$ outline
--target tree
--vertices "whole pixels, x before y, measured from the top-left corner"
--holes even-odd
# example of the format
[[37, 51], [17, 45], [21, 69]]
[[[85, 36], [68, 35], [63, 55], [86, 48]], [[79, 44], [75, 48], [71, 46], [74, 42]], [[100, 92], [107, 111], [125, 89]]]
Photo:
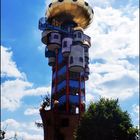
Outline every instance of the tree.
[[93, 103], [91, 103], [88, 109], [85, 113], [81, 118], [81, 120], [77, 128], [75, 135], [76, 140], [133, 140], [137, 131], [135, 128], [133, 128], [129, 114], [128, 115], [127, 111], [122, 111], [118, 103], [118, 100], [116, 100], [110, 99], [112, 100], [101, 98], [99, 102]]
[[[49, 94], [47, 94], [47, 95], [43, 97], [43, 102], [42, 102], [40, 110], [44, 110], [46, 107], [50, 107], [51, 102]], [[42, 128], [43, 127], [43, 123], [37, 122], [35, 122], [35, 124], [38, 128]]]
[[0, 130], [0, 140], [3, 140], [5, 137], [5, 131]]

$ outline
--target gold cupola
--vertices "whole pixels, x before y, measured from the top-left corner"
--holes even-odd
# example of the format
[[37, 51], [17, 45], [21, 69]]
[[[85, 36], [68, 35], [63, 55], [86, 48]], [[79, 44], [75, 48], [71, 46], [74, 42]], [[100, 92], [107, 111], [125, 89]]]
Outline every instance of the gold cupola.
[[91, 23], [94, 13], [92, 8], [90, 7], [88, 3], [83, 0], [52, 0], [52, 3], [49, 4], [48, 9], [46, 12], [46, 16], [50, 22], [54, 22], [52, 21], [55, 20], [57, 21], [59, 25], [62, 25], [66, 23], [70, 23], [71, 22], [75, 24], [75, 27], [80, 27], [84, 29]]

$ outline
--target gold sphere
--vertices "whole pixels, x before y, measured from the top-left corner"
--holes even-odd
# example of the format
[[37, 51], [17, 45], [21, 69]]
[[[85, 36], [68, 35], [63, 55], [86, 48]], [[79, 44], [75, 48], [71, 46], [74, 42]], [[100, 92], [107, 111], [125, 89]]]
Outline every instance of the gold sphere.
[[58, 99], [57, 101], [56, 99], [54, 102], [54, 105], [58, 105], [59, 103]]

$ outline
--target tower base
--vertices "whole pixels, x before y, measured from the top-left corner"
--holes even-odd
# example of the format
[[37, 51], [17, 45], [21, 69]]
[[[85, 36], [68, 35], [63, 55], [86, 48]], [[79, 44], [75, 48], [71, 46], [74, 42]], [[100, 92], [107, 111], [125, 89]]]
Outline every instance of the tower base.
[[46, 111], [45, 109], [41, 109], [40, 112], [41, 118], [42, 118], [44, 133], [44, 140], [74, 140], [74, 132], [79, 122], [79, 118], [80, 118], [79, 114], [69, 114], [57, 112], [56, 110], [50, 110]]

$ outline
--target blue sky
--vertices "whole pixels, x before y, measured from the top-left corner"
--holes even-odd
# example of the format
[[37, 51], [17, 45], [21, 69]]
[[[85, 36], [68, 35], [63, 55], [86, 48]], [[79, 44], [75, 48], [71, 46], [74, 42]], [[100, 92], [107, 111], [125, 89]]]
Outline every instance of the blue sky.
[[[40, 42], [41, 33], [38, 29], [38, 21], [40, 17], [44, 16], [47, 5], [51, 1], [41, 0], [11, 0], [13, 1], [6, 0], [2, 0], [1, 5], [1, 79], [2, 123], [2, 127], [8, 124], [6, 138], [13, 136], [16, 132], [19, 139], [34, 140], [43, 140], [43, 134], [42, 130], [37, 128], [34, 124], [35, 121], [40, 121], [40, 118], [38, 110], [41, 102], [41, 95], [44, 95], [50, 92], [51, 76], [51, 69], [47, 64], [47, 60], [44, 55], [44, 45]], [[90, 49], [90, 76], [89, 80], [86, 84], [86, 94], [87, 106], [90, 101], [97, 101], [100, 97], [115, 98], [113, 99], [119, 98], [120, 104], [123, 109], [128, 111], [131, 116], [134, 126], [138, 125], [138, 110], [139, 112], [138, 87], [138, 62], [139, 58], [138, 47], [139, 43], [138, 39], [139, 35], [138, 30], [138, 20], [139, 14], [138, 0], [125, 0], [121, 1], [115, 0], [88, 0], [89, 4], [93, 7], [95, 15], [92, 23], [86, 31], [84, 32], [92, 37], [92, 46]]]

